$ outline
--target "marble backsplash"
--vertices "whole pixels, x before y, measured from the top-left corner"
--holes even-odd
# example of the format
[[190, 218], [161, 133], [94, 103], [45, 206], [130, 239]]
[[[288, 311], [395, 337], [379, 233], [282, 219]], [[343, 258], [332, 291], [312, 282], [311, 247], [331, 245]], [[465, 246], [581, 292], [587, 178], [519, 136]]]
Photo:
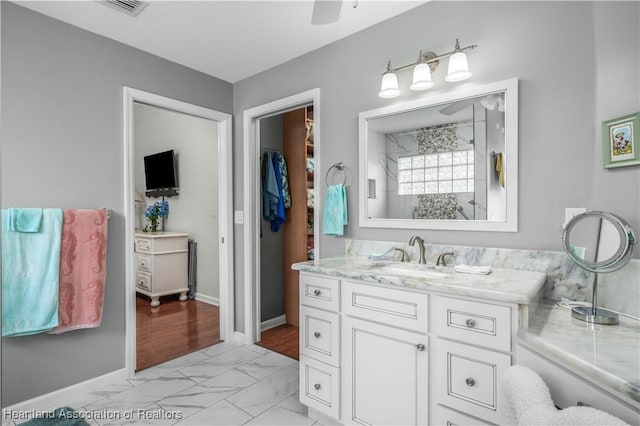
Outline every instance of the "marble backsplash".
[[[447, 265], [454, 266], [459, 264], [541, 272], [546, 273], [547, 277], [544, 287], [544, 298], [550, 300], [559, 300], [563, 298], [579, 301], [591, 301], [591, 296], [594, 274], [579, 268], [562, 251], [525, 250], [425, 244], [427, 264], [435, 264], [439, 254], [450, 252], [455, 254], [446, 257]], [[600, 275], [598, 287], [598, 306], [635, 316], [640, 316], [640, 260], [634, 259], [623, 268], [615, 272]], [[345, 255], [371, 257], [400, 261], [401, 253], [393, 248], [401, 248], [407, 251], [412, 262], [417, 262], [419, 258], [419, 248], [402, 242], [358, 240], [346, 239], [345, 244]]]

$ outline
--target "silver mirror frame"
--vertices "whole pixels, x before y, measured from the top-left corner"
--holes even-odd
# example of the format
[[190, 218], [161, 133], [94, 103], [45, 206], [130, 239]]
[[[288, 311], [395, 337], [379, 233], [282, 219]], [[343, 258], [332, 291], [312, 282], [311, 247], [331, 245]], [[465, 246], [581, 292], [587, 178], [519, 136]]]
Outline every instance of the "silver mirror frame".
[[[517, 232], [518, 228], [518, 79], [513, 78], [484, 85], [468, 87], [436, 95], [429, 95], [419, 99], [387, 106], [369, 111], [361, 112], [358, 117], [359, 123], [359, 226], [375, 228], [417, 229], [474, 231], [505, 232]], [[508, 113], [505, 118], [505, 155], [507, 159], [505, 166], [505, 172], [508, 189], [506, 200], [506, 221], [470, 220], [466, 221], [458, 220], [398, 219], [376, 219], [367, 217], [367, 190], [368, 186], [367, 167], [368, 154], [367, 149], [367, 120], [412, 111], [418, 109], [502, 91], [505, 91], [505, 109]]]
[[[571, 314], [573, 318], [590, 323], [609, 325], [614, 325], [619, 323], [618, 313], [597, 307], [597, 295], [598, 273], [605, 273], [612, 272], [621, 268], [631, 259], [636, 241], [634, 232], [628, 223], [615, 214], [601, 211], [586, 211], [571, 218], [565, 225], [562, 234], [562, 245], [565, 252], [572, 261], [581, 268], [595, 273], [592, 291], [592, 301], [591, 307], [580, 306], [572, 308]], [[620, 238], [620, 242], [617, 251], [606, 260], [589, 262], [579, 257], [574, 251], [570, 243], [571, 230], [582, 220], [590, 217], [594, 217], [609, 221], [615, 228]], [[596, 248], [599, 244], [601, 224], [599, 225]]]

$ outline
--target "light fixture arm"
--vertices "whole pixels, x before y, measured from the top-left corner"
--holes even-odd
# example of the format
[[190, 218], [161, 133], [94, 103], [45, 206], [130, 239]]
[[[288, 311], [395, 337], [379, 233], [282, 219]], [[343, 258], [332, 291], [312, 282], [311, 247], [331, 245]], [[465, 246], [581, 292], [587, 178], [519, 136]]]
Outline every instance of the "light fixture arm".
[[395, 68], [391, 66], [391, 62], [389, 60], [385, 73], [390, 72], [395, 72], [410, 68], [420, 63], [428, 63], [432, 73], [437, 69], [440, 60], [447, 58], [456, 53], [475, 49], [479, 45], [471, 45], [461, 48], [460, 47], [458, 38], [457, 40], [453, 51], [448, 52], [437, 56], [434, 52], [427, 51], [427, 52], [420, 51], [419, 57], [417, 61], [412, 63]]

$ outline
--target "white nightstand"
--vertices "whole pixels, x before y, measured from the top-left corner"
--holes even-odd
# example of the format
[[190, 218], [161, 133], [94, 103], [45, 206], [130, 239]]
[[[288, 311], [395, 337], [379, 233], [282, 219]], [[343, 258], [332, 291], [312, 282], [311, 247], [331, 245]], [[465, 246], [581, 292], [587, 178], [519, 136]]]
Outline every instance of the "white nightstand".
[[188, 234], [182, 233], [160, 231], [158, 232], [135, 232], [136, 272], [136, 291], [151, 298], [151, 306], [158, 306], [160, 296], [180, 293], [180, 301], [187, 300], [188, 286]]

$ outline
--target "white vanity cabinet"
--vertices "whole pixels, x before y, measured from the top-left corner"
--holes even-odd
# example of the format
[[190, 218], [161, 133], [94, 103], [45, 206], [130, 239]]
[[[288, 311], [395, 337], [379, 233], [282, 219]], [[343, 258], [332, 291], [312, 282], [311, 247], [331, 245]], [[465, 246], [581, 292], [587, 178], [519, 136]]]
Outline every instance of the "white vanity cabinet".
[[[387, 425], [468, 424], [502, 424], [501, 380], [503, 373], [514, 361], [515, 335], [521, 318], [526, 321], [527, 309], [517, 303], [498, 302], [452, 289], [451, 293], [426, 289], [411, 283], [407, 285], [366, 282], [341, 276], [325, 276], [301, 269], [300, 280], [301, 307], [300, 352], [300, 401], [310, 408], [311, 418], [317, 412], [343, 424]], [[531, 286], [539, 289], [544, 275], [528, 276], [523, 276], [536, 282]], [[496, 272], [495, 280], [510, 279], [508, 273]]]
[[166, 295], [180, 293], [180, 300], [187, 300], [188, 286], [188, 234], [160, 231], [151, 233], [136, 232], [134, 243], [136, 262], [136, 291], [151, 298], [151, 307], [160, 305], [159, 297]]

